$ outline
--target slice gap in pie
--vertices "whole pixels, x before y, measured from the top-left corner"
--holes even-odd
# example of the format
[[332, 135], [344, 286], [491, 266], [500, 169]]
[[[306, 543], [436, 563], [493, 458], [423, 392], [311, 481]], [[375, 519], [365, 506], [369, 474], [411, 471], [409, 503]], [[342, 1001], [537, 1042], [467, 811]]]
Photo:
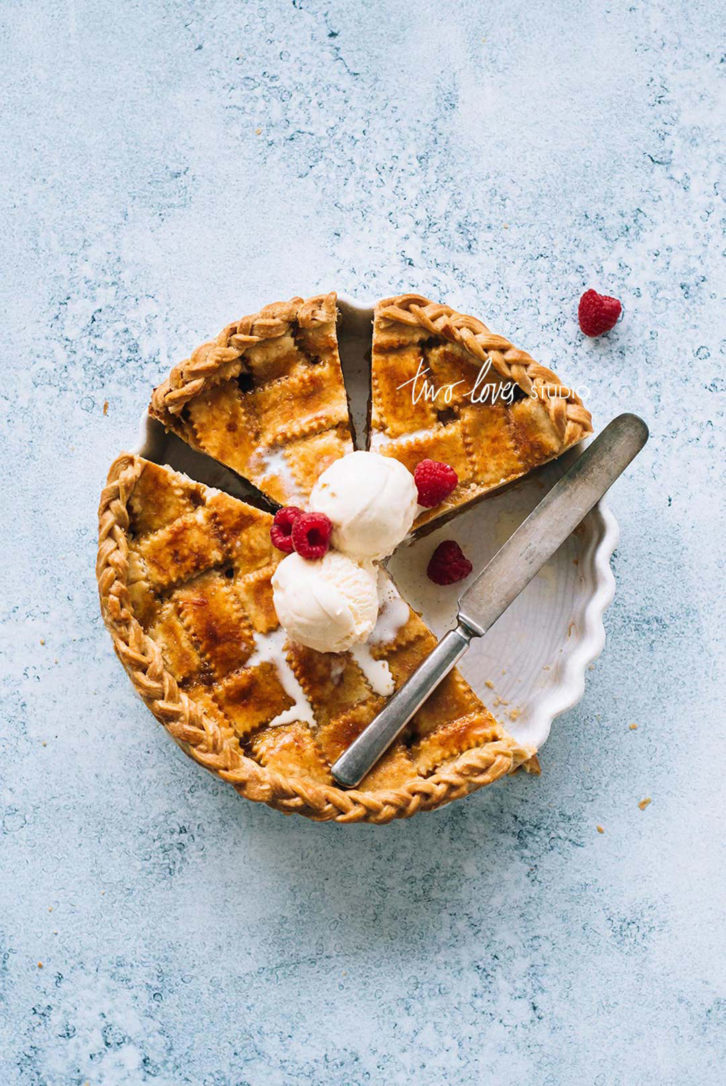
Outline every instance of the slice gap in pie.
[[476, 319], [412, 293], [380, 301], [375, 309], [371, 369], [371, 423], [369, 439], [371, 450], [399, 459], [411, 472], [422, 459], [440, 460], [455, 468], [460, 484], [440, 506], [421, 512], [414, 525], [415, 530], [445, 519], [560, 455], [592, 432], [591, 417], [576, 393], [564, 386], [555, 374]]
[[279, 504], [303, 504], [319, 474], [336, 459], [353, 450], [346, 395], [338, 353], [336, 294], [274, 303], [225, 327], [215, 340], [198, 347], [189, 358], [174, 368], [167, 380], [153, 391], [150, 414], [192, 447], [223, 463]]
[[382, 667], [398, 688], [433, 647], [434, 635], [391, 587], [364, 654], [324, 654], [290, 643], [278, 622], [272, 599], [271, 576], [282, 555], [269, 542], [270, 514], [135, 455], [123, 455], [112, 465], [99, 510], [98, 580], [102, 611], [116, 651], [145, 703], [190, 757], [230, 782], [246, 797], [319, 820], [384, 822], [440, 806], [512, 771], [532, 757], [533, 751], [520, 745], [493, 718], [458, 672], [452, 672], [414, 717], [405, 733], [354, 792], [335, 787], [330, 766], [387, 701], [371, 677]]

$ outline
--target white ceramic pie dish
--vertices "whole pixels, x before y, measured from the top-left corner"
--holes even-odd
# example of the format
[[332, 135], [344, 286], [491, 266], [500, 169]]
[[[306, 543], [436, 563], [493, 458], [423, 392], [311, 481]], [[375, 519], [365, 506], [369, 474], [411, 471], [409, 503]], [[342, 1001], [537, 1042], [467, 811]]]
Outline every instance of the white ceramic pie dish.
[[[615, 581], [609, 564], [620, 534], [612, 512], [601, 501], [483, 639], [476, 639], [459, 666], [465, 677], [488, 708], [518, 741], [539, 749], [547, 739], [553, 719], [576, 704], [584, 692], [586, 670], [601, 652], [605, 642], [603, 616], [614, 595]], [[442, 588], [429, 582], [424, 572], [432, 551], [442, 539], [455, 538], [479, 570], [565, 470], [579, 450], [573, 449], [557, 462], [545, 466], [515, 485], [490, 497], [419, 539], [400, 547], [387, 566], [409, 603], [422, 613], [423, 620], [440, 636], [454, 624], [458, 594], [466, 584]], [[340, 351], [358, 447], [363, 447], [367, 418], [372, 307], [341, 295]], [[245, 499], [254, 490], [227, 468], [194, 451], [145, 414], [138, 453]]]

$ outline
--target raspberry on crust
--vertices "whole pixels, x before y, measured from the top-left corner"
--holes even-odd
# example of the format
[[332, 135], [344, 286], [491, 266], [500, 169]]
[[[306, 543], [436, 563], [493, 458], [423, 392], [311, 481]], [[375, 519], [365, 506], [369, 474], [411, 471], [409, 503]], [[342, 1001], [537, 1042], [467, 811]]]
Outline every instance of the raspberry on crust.
[[430, 459], [424, 459], [416, 467], [414, 471], [414, 479], [418, 492], [418, 503], [425, 508], [432, 508], [440, 503], [451, 494], [458, 484], [458, 476], [455, 470], [448, 464]]

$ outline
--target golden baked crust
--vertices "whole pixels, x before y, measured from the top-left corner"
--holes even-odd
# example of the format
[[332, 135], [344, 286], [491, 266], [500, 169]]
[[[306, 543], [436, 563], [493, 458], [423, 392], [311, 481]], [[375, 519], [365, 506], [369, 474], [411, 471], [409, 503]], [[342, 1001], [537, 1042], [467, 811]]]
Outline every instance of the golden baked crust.
[[[521, 477], [534, 468], [554, 458], [592, 432], [591, 416], [575, 393], [564, 387], [556, 375], [503, 337], [492, 333], [481, 321], [415, 294], [406, 294], [380, 301], [375, 308], [371, 376], [371, 449], [398, 458], [412, 471], [420, 460], [430, 458], [451, 464], [459, 475], [459, 487], [439, 506], [420, 515], [416, 528], [448, 514]], [[427, 398], [420, 378], [415, 389], [422, 393], [414, 404], [412, 380], [421, 372], [437, 396]], [[477, 374], [490, 362], [477, 389]]]
[[[534, 756], [501, 728], [457, 672], [452, 672], [416, 715], [404, 740], [397, 742], [357, 790], [345, 791], [334, 786], [329, 767], [386, 702], [374, 693], [351, 654], [321, 654], [284, 641], [272, 604], [270, 577], [281, 554], [270, 545], [270, 515], [136, 456], [124, 454], [113, 463], [100, 501], [97, 573], [102, 612], [118, 655], [143, 700], [186, 753], [251, 799], [318, 820], [385, 822], [446, 804], [512, 771]], [[371, 644], [371, 656], [387, 663], [397, 687], [432, 648], [436, 639], [411, 610], [391, 640]], [[278, 665], [271, 650], [279, 640], [285, 661]], [[293, 697], [296, 681], [305, 697]], [[285, 722], [269, 726], [282, 713]]]
[[149, 412], [168, 429], [253, 482], [258, 488], [283, 505], [303, 502], [320, 473], [334, 460], [352, 450], [346, 395], [338, 355], [336, 328], [337, 310], [335, 292], [306, 299], [298, 298], [272, 304], [225, 327], [214, 340], [202, 345], [172, 370], [169, 378], [153, 391]]

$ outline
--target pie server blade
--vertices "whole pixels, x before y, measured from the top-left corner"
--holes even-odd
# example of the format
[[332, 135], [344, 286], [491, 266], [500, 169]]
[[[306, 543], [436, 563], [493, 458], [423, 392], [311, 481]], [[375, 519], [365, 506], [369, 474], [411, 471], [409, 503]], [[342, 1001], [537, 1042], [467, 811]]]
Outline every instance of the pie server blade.
[[448, 632], [361, 734], [332, 766], [332, 776], [342, 787], [355, 787], [401, 733], [416, 711], [467, 650], [472, 637], [482, 637], [601, 498], [644, 446], [648, 438], [648, 427], [637, 415], [625, 413], [612, 420], [553, 487], [496, 554], [459, 599], [457, 627]]

